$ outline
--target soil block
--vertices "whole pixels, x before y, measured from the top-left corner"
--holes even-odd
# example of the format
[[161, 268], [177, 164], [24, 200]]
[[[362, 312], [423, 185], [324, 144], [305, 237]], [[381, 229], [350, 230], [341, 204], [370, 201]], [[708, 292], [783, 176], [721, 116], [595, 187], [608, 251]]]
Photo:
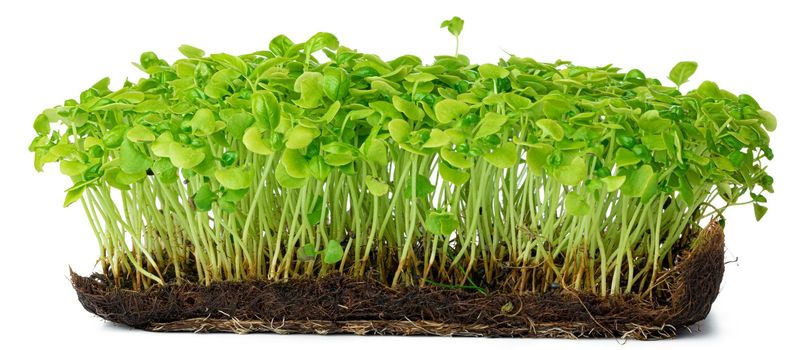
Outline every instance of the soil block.
[[679, 254], [678, 263], [660, 275], [666, 297], [649, 300], [631, 295], [607, 297], [566, 289], [543, 293], [480, 292], [434, 286], [391, 288], [380, 282], [334, 274], [321, 278], [293, 279], [283, 282], [219, 282], [206, 286], [198, 283], [168, 284], [137, 291], [117, 287], [102, 274], [83, 277], [71, 272], [72, 283], [81, 303], [86, 310], [112, 322], [152, 331], [221, 332], [249, 333], [254, 332], [335, 334], [340, 333], [360, 334], [516, 337], [614, 337], [649, 339], [673, 337], [680, 328], [690, 326], [706, 317], [718, 293], [724, 270], [724, 237], [720, 225], [713, 223], [700, 232], [694, 247]]

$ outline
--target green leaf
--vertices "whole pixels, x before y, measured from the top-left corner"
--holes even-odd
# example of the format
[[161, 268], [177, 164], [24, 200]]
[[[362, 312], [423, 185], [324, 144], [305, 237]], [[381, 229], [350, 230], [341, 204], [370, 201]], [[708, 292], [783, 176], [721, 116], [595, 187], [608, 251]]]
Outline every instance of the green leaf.
[[294, 101], [296, 105], [308, 109], [317, 107], [321, 104], [321, 100], [323, 95], [323, 74], [316, 72], [306, 71], [296, 79], [294, 86], [294, 91], [300, 93], [300, 98]]
[[456, 168], [465, 169], [471, 168], [473, 165], [473, 161], [465, 155], [455, 152], [444, 147], [445, 148], [441, 148], [440, 153], [441, 158]]
[[327, 153], [338, 154], [353, 154], [357, 153], [357, 149], [353, 146], [349, 144], [342, 142], [332, 142], [322, 145], [320, 149]]
[[366, 185], [370, 193], [375, 196], [383, 196], [389, 192], [389, 186], [380, 179], [372, 176], [368, 176], [365, 180]]
[[215, 118], [213, 113], [210, 109], [202, 108], [197, 110], [190, 122], [194, 135], [199, 136], [207, 136], [217, 131], [217, 126], [215, 122]]
[[690, 207], [694, 204], [694, 196], [692, 188], [685, 175], [679, 175], [679, 188], [680, 196], [685, 203]]
[[225, 67], [233, 70], [243, 75], [247, 75], [248, 71], [248, 67], [246, 63], [239, 57], [224, 53], [220, 53], [216, 54], [211, 54], [210, 57], [212, 60], [220, 64]]
[[205, 56], [205, 52], [202, 50], [192, 46], [188, 45], [184, 44], [186, 45], [181, 45], [178, 49], [185, 57], [190, 58], [201, 58]]
[[241, 189], [237, 190], [231, 189], [222, 189], [223, 194], [219, 197], [221, 201], [226, 201], [231, 203], [235, 203], [243, 199], [248, 193], [248, 189]]
[[431, 130], [429, 138], [422, 146], [424, 148], [439, 148], [446, 145], [450, 143], [450, 136], [446, 133], [439, 129], [435, 128]]
[[671, 126], [671, 122], [668, 120], [660, 117], [658, 110], [649, 110], [641, 115], [641, 116], [638, 120], [638, 126], [643, 130], [650, 133], [660, 133]]
[[537, 175], [541, 174], [542, 170], [547, 163], [548, 165], [548, 158], [552, 153], [554, 149], [551, 145], [541, 143], [530, 146], [527, 152], [526, 162], [529, 170], [530, 171]]
[[387, 125], [391, 138], [395, 141], [400, 144], [405, 143], [411, 131], [411, 127], [408, 122], [402, 119], [392, 119]]
[[451, 121], [462, 117], [467, 114], [470, 108], [468, 105], [463, 102], [451, 99], [446, 99], [435, 104], [434, 109], [435, 115], [437, 119], [440, 123], [447, 123]]
[[236, 139], [242, 138], [245, 130], [254, 123], [254, 119], [252, 115], [246, 111], [239, 109], [225, 109], [220, 111], [219, 116], [225, 122], [225, 126], [231, 136]]
[[434, 75], [429, 73], [423, 72], [417, 72], [415, 73], [411, 73], [403, 78], [405, 79], [403, 80], [413, 83], [423, 83], [435, 80], [438, 78]]
[[343, 249], [339, 242], [335, 240], [329, 240], [325, 248], [324, 253], [323, 261], [327, 264], [334, 264], [342, 260], [343, 254]]
[[203, 92], [209, 97], [216, 99], [221, 99], [230, 94], [228, 90], [228, 84], [222, 82], [216, 81], [210, 81], [204, 88]]
[[128, 128], [124, 125], [117, 125], [109, 131], [102, 136], [103, 143], [107, 148], [111, 149], [115, 149], [121, 146], [126, 137], [126, 135]]
[[323, 49], [323, 48], [327, 48], [332, 50], [336, 50], [339, 46], [339, 42], [337, 38], [333, 34], [325, 32], [318, 32], [305, 42], [304, 47], [304, 52], [308, 55]]
[[336, 101], [345, 98], [348, 94], [351, 81], [349, 76], [343, 69], [335, 67], [327, 67], [323, 72], [323, 90], [326, 96], [332, 100]]
[[615, 162], [619, 167], [623, 167], [637, 164], [641, 161], [639, 157], [633, 152], [627, 149], [623, 148], [618, 148], [616, 151]]
[[306, 182], [306, 178], [297, 178], [289, 175], [285, 168], [284, 164], [280, 163], [276, 166], [275, 177], [280, 186], [286, 189], [294, 189], [301, 188]]
[[318, 155], [314, 155], [308, 162], [308, 167], [310, 175], [316, 179], [320, 181], [325, 181], [331, 172], [331, 166], [325, 162], [324, 158]]
[[[518, 95], [514, 93], [506, 93], [503, 97], [504, 101], [511, 107], [518, 110], [530, 108], [532, 104], [530, 99], [526, 97]], [[592, 116], [594, 113], [588, 113]], [[574, 116], [576, 117], [580, 115]]]
[[717, 84], [713, 82], [709, 81], [703, 81], [697, 89], [697, 91], [702, 97], [707, 98], [721, 98], [721, 91]]
[[540, 119], [536, 121], [536, 125], [543, 131], [544, 135], [549, 136], [555, 140], [558, 141], [562, 140], [564, 136], [564, 131], [561, 125], [556, 121], [549, 119]]
[[182, 145], [178, 142], [174, 142], [169, 145], [169, 157], [172, 164], [176, 167], [182, 169], [190, 169], [200, 164], [205, 158], [205, 153], [201, 150]]
[[509, 75], [509, 71], [497, 65], [493, 64], [483, 64], [478, 67], [478, 71], [480, 75], [484, 79], [498, 79], [505, 78]]
[[716, 184], [716, 186], [717, 190], [720, 194], [722, 198], [723, 199], [729, 203], [730, 202], [736, 199], [738, 199], [733, 197], [732, 188], [725, 182], [720, 182]]
[[264, 155], [268, 155], [273, 154], [274, 151], [270, 145], [263, 139], [262, 135], [262, 131], [257, 127], [253, 126], [248, 128], [245, 132], [243, 136], [243, 143], [247, 149], [254, 153]]
[[587, 176], [586, 160], [582, 157], [576, 157], [569, 164], [560, 166], [556, 169], [554, 174], [558, 183], [568, 186], [575, 186], [580, 184]]
[[302, 154], [296, 150], [292, 149], [286, 149], [282, 155], [281, 162], [285, 167], [287, 174], [293, 177], [303, 179], [309, 176], [309, 171], [308, 166], [306, 160]]
[[474, 134], [474, 138], [477, 139], [497, 133], [508, 120], [507, 116], [503, 115], [493, 112], [487, 112], [484, 116], [480, 121], [478, 125], [476, 133]]
[[483, 155], [483, 158], [493, 165], [498, 168], [509, 168], [516, 164], [518, 156], [515, 144], [510, 142], [506, 142], [502, 144], [491, 153]]
[[710, 161], [710, 158], [707, 157], [703, 157], [692, 152], [685, 152], [683, 155], [689, 160], [697, 164], [702, 166], [706, 166]]
[[428, 211], [424, 224], [427, 231], [437, 235], [448, 235], [454, 232], [459, 226], [459, 222], [454, 214], [441, 211]]
[[673, 158], [674, 155], [676, 155], [675, 159], [680, 160], [682, 159], [682, 145], [678, 135], [675, 130], [674, 132], [666, 132], [662, 133], [663, 140], [665, 145], [666, 145], [666, 149], [669, 155]]
[[154, 173], [157, 177], [162, 183], [170, 183], [174, 182], [178, 180], [177, 173], [177, 168], [173, 166], [173, 165], [168, 158], [160, 158], [153, 164], [152, 169]]
[[163, 132], [151, 145], [151, 152], [155, 155], [159, 157], [170, 157], [170, 145], [175, 142], [170, 132]]
[[406, 100], [399, 96], [395, 95], [392, 98], [393, 105], [398, 111], [403, 113], [409, 119], [415, 121], [419, 121], [423, 119], [424, 115], [424, 111], [420, 108], [414, 103]]
[[86, 186], [79, 186], [68, 190], [63, 203], [63, 207], [67, 207], [71, 204], [77, 201], [81, 198], [83, 193], [86, 188]]
[[551, 119], [560, 119], [567, 113], [572, 110], [572, 103], [563, 96], [554, 94], [550, 94], [545, 96], [535, 103], [534, 105], [540, 107], [542, 114]]
[[579, 216], [585, 216], [590, 214], [590, 206], [586, 202], [584, 198], [575, 192], [571, 192], [566, 195], [565, 199], [565, 203], [566, 213], [570, 215]]
[[635, 171], [628, 175], [626, 181], [621, 187], [621, 191], [624, 195], [632, 197], [639, 197], [643, 200], [648, 200], [656, 189], [656, 175], [650, 165], [643, 165]]
[[368, 103], [369, 107], [373, 110], [377, 112], [385, 119], [401, 119], [403, 115], [396, 110], [392, 103], [384, 101], [373, 101]]
[[[427, 177], [419, 174], [417, 174], [415, 178], [415, 191], [416, 197], [420, 198], [424, 198], [431, 193], [435, 192], [435, 187], [431, 183]], [[404, 190], [404, 198], [411, 198], [412, 186], [412, 182], [408, 182]]]
[[125, 88], [109, 95], [109, 97], [119, 102], [125, 102], [134, 104], [139, 103], [143, 101], [145, 97], [143, 92], [135, 90]]
[[671, 70], [669, 75], [669, 79], [677, 85], [678, 87], [687, 82], [690, 77], [694, 74], [698, 66], [697, 62], [688, 61], [684, 61], [676, 64]]
[[46, 115], [40, 114], [35, 120], [33, 126], [38, 135], [44, 135], [49, 134], [51, 130], [50, 126], [50, 122]]
[[667, 145], [664, 137], [660, 134], [656, 135], [644, 135], [641, 140], [644, 146], [646, 146], [650, 150], [667, 150]]
[[365, 151], [365, 158], [370, 161], [380, 166], [386, 166], [389, 162], [387, 154], [387, 144], [383, 140], [375, 139], [370, 142], [370, 143]]
[[196, 210], [201, 211], [208, 211], [212, 209], [212, 205], [217, 199], [217, 194], [212, 190], [208, 184], [203, 184], [192, 196], [192, 201]]
[[325, 161], [328, 165], [339, 167], [344, 166], [351, 163], [355, 159], [354, 155], [350, 154], [327, 154], [323, 156]]
[[385, 80], [376, 79], [371, 81], [371, 89], [381, 94], [388, 95], [399, 95], [402, 93], [396, 89]]
[[320, 223], [322, 217], [323, 211], [322, 213], [323, 205], [323, 197], [316, 197], [314, 204], [307, 214], [307, 219], [310, 225], [316, 225]]
[[453, 168], [446, 162], [441, 162], [438, 166], [438, 172], [442, 178], [446, 181], [450, 182], [458, 186], [464, 185], [470, 179], [470, 174], [461, 170]]
[[451, 34], [455, 36], [459, 36], [462, 30], [464, 25], [464, 21], [459, 17], [455, 16], [450, 19], [442, 22], [440, 28], [446, 28]]
[[142, 125], [136, 125], [128, 130], [126, 134], [127, 139], [132, 142], [136, 143], [141, 142], [151, 142], [155, 140], [155, 136], [153, 132], [148, 128]]
[[489, 109], [494, 109], [498, 107], [498, 106], [502, 106], [505, 103], [503, 94], [498, 94], [495, 93], [487, 95], [485, 98], [482, 99], [482, 103], [489, 107], [491, 108]]
[[228, 189], [233, 189], [235, 190], [248, 188], [253, 180], [253, 173], [250, 168], [242, 167], [231, 167], [233, 168], [221, 169], [216, 170], [214, 174], [216, 179], [220, 182], [221, 185]]
[[776, 118], [773, 114], [768, 111], [761, 109], [757, 111], [760, 117], [762, 123], [767, 131], [773, 131], [775, 130], [777, 126], [777, 122]]
[[297, 125], [288, 131], [286, 135], [286, 147], [290, 149], [298, 149], [306, 147], [316, 138], [320, 135], [320, 131], [316, 128], [312, 128], [301, 125]]
[[282, 34], [275, 37], [270, 41], [269, 46], [269, 50], [277, 56], [284, 56], [288, 53], [288, 49], [294, 45], [294, 44], [289, 38]]
[[753, 203], [754, 213], [755, 217], [757, 221], [760, 221], [766, 213], [768, 209], [768, 208], [764, 206], [757, 203]]
[[313, 244], [311, 243], [307, 243], [298, 250], [296, 254], [299, 261], [314, 261], [317, 253]]
[[67, 160], [61, 160], [59, 163], [60, 172], [65, 175], [70, 177], [77, 176], [83, 174], [88, 167], [87, 165], [80, 162], [81, 161]]
[[267, 128], [274, 128], [279, 124], [280, 114], [279, 104], [274, 94], [268, 91], [260, 91], [253, 94], [251, 98], [251, 106], [253, 115], [260, 124]]
[[712, 158], [713, 161], [716, 167], [719, 169], [730, 172], [734, 172], [736, 169], [732, 163], [729, 159], [724, 157], [717, 156]]
[[128, 174], [122, 171], [118, 168], [112, 168], [106, 172], [104, 177], [108, 184], [118, 189], [123, 190], [130, 190], [130, 185], [140, 181], [146, 176], [146, 173]]
[[621, 175], [619, 176], [608, 176], [601, 179], [601, 180], [605, 185], [608, 192], [613, 192], [617, 190], [624, 184], [626, 180], [626, 176]]
[[376, 114], [376, 111], [373, 110], [369, 108], [364, 108], [366, 109], [356, 109], [347, 113], [349, 114], [345, 117], [349, 120], [359, 120], [367, 118]]
[[341, 103], [339, 101], [335, 101], [335, 102], [331, 104], [320, 120], [326, 123], [332, 122], [331, 121], [335, 118], [341, 107]]
[[152, 162], [150, 158], [136, 147], [134, 143], [127, 140], [123, 142], [120, 151], [120, 168], [124, 173], [133, 174], [143, 173], [151, 166]]

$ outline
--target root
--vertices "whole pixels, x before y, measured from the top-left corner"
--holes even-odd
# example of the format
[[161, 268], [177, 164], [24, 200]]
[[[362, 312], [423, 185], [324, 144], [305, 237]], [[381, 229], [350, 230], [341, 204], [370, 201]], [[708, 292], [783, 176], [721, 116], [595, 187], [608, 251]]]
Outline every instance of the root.
[[656, 297], [649, 299], [632, 294], [605, 297], [577, 290], [557, 289], [542, 293], [523, 293], [496, 291], [485, 294], [469, 290], [431, 286], [406, 286], [393, 289], [374, 279], [359, 279], [338, 273], [316, 278], [292, 279], [282, 282], [249, 281], [245, 282], [217, 282], [207, 287], [197, 283], [169, 284], [136, 291], [115, 287], [112, 281], [102, 275], [83, 277], [71, 272], [72, 283], [84, 308], [110, 321], [152, 331], [220, 332], [247, 333], [258, 332], [330, 334], [334, 333], [511, 337], [619, 337], [625, 339], [648, 339], [674, 337], [677, 329], [689, 326], [706, 317], [718, 293], [724, 270], [724, 235], [718, 225], [711, 224], [701, 235], [694, 249], [682, 254], [674, 268], [666, 271], [660, 276], [661, 284]]

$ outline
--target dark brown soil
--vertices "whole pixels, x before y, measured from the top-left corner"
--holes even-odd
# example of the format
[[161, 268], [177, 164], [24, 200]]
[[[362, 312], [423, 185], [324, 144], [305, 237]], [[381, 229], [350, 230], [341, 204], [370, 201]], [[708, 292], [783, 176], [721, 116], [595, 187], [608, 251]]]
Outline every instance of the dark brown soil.
[[644, 339], [672, 337], [679, 328], [689, 326], [706, 317], [718, 293], [724, 270], [724, 240], [721, 228], [714, 223], [701, 233], [699, 243], [682, 257], [676, 266], [662, 275], [663, 286], [670, 297], [660, 300], [646, 300], [633, 296], [605, 297], [569, 290], [558, 290], [544, 294], [519, 294], [504, 292], [485, 294], [471, 291], [433, 287], [406, 287], [392, 290], [378, 281], [360, 280], [336, 274], [317, 279], [296, 279], [285, 282], [219, 282], [207, 287], [196, 283], [159, 285], [140, 292], [116, 287], [101, 274], [85, 277], [72, 273], [72, 283], [84, 308], [106, 320], [152, 331], [318, 333], [332, 333], [514, 337], [618, 337]]

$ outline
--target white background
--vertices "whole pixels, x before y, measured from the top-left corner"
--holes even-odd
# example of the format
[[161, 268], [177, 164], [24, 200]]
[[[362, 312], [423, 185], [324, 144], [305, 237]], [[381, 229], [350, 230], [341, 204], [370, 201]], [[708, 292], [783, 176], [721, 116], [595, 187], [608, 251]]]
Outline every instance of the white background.
[[343, 45], [390, 59], [409, 52], [432, 62], [431, 56], [453, 52], [453, 38], [438, 26], [442, 20], [457, 14], [466, 20], [460, 50], [476, 62], [495, 62], [507, 52], [549, 62], [562, 57], [583, 65], [614, 64], [625, 69], [639, 68], [648, 75], [663, 79], [676, 61], [697, 60], [700, 66], [685, 90], [709, 78], [734, 93], [749, 93], [776, 115], [780, 125], [770, 141], [776, 157], [768, 169], [774, 175], [776, 194], [769, 196], [769, 212], [760, 223], [754, 222], [751, 206], [727, 211], [727, 258], [739, 262], [728, 264], [720, 295], [699, 333], [666, 342], [627, 342], [626, 348], [678, 347], [708, 349], [787, 345], [800, 330], [800, 217], [799, 152], [802, 148], [800, 114], [802, 57], [800, 53], [801, 11], [788, 2], [672, 1], [651, 5], [644, 1], [622, 2], [527, 1], [518, 3], [501, 1], [327, 1], [242, 2], [227, 0], [185, 2], [139, 0], [127, 4], [68, 2], [12, 1], [0, 5], [0, 151], [0, 202], [3, 227], [0, 242], [0, 348], [77, 345], [84, 349], [203, 348], [355, 349], [482, 348], [620, 348], [615, 340], [466, 339], [422, 337], [391, 337], [156, 334], [114, 326], [82, 310], [67, 279], [68, 265], [86, 275], [92, 270], [97, 248], [80, 206], [60, 207], [69, 181], [51, 165], [43, 175], [35, 173], [27, 146], [34, 134], [31, 121], [43, 109], [73, 98], [103, 76], [109, 76], [115, 88], [127, 77], [134, 80], [142, 76], [129, 62], [137, 61], [141, 52], [151, 50], [170, 61], [180, 57], [176, 48], [184, 42], [212, 52], [247, 53], [265, 48], [272, 37], [283, 32], [298, 42], [319, 31], [335, 32]]

